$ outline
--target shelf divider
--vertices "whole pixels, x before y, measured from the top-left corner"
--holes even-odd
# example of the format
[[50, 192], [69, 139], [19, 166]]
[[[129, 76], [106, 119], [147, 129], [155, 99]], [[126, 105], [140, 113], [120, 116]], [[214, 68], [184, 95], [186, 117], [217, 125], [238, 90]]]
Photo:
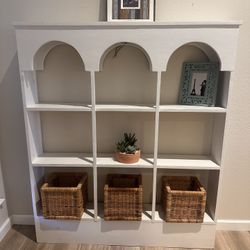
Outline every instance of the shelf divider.
[[93, 157], [93, 186], [94, 206], [94, 217], [95, 221], [97, 221], [98, 211], [98, 200], [97, 183], [98, 179], [97, 181], [97, 138], [96, 133], [97, 135], [96, 126], [96, 98], [95, 83], [96, 85], [95, 78], [95, 71], [91, 71], [90, 76], [91, 74], [91, 93], [92, 113], [92, 137]]
[[152, 219], [154, 222], [155, 218], [156, 200], [157, 184], [157, 167], [158, 149], [159, 131], [159, 113], [160, 99], [161, 81], [161, 71], [158, 71], [157, 74], [157, 84], [156, 99], [156, 103], [155, 122], [155, 126], [154, 145], [154, 162], [153, 177], [152, 204]]

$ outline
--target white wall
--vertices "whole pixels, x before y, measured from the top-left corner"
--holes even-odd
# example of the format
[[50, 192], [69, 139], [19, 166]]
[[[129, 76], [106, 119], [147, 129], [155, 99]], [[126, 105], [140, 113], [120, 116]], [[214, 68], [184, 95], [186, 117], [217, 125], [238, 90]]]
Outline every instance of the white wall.
[[[106, 10], [106, 1], [102, 0], [61, 0], [53, 1], [47, 0], [41, 1], [21, 0], [0, 0], [0, 127], [0, 150], [8, 204], [10, 214], [32, 214], [28, 170], [26, 143], [24, 133], [24, 126], [18, 70], [18, 66], [14, 30], [11, 24], [15, 21], [46, 22], [77, 22], [105, 20]], [[241, 28], [236, 71], [234, 77], [234, 84], [231, 90], [232, 94], [229, 106], [229, 124], [225, 138], [226, 142], [224, 162], [225, 166], [225, 176], [219, 200], [219, 219], [250, 220], [250, 201], [249, 197], [250, 189], [249, 185], [250, 175], [250, 155], [249, 151], [250, 145], [250, 100], [249, 96], [250, 90], [250, 46], [250, 4], [249, 0], [222, 0], [218, 1], [214, 0], [207, 1], [197, 0], [156, 0], [156, 21], [163, 21], [234, 20], [243, 20], [244, 24]]]

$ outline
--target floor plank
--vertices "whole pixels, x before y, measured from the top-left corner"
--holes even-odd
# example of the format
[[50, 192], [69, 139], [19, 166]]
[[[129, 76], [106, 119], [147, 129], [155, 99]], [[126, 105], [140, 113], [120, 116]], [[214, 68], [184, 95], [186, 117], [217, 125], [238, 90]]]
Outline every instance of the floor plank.
[[226, 249], [231, 250], [250, 250], [250, 233], [248, 232], [228, 231], [217, 231], [216, 238], [215, 247], [216, 245], [216, 250], [222, 250]]
[[[37, 243], [36, 239], [34, 226], [22, 226], [14, 225], [5, 237], [0, 243], [0, 250], [185, 250], [185, 248], [175, 248], [153, 247], [131, 247], [119, 246], [97, 245], [75, 244], [53, 244]], [[250, 250], [250, 232], [223, 231], [217, 231], [216, 236], [215, 246], [214, 250]]]

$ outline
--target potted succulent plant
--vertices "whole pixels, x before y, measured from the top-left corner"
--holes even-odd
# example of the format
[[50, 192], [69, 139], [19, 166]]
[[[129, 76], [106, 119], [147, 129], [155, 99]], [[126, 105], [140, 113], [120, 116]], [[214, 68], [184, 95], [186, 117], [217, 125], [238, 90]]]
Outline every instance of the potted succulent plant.
[[124, 134], [123, 138], [115, 145], [117, 146], [116, 159], [120, 162], [128, 164], [135, 163], [139, 161], [140, 157], [140, 151], [137, 147], [136, 145], [137, 139], [135, 135], [135, 134], [128, 133], [124, 133]]

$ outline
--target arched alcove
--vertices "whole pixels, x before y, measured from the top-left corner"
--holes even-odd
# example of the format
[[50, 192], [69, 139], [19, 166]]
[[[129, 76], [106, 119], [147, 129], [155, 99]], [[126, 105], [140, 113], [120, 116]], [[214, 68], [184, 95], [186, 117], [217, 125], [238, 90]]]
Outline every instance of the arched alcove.
[[[41, 47], [36, 54], [34, 58], [34, 66], [41, 69], [36, 71], [36, 78], [38, 102], [40, 104], [64, 104], [68, 103], [72, 104], [87, 105], [91, 104], [91, 94], [90, 73], [85, 71], [83, 60], [76, 49], [68, 44], [60, 42], [51, 42]], [[78, 153], [85, 152], [92, 152], [91, 123], [91, 116], [90, 112], [53, 112], [51, 110], [48, 112], [41, 112], [39, 113], [41, 125], [41, 137], [43, 152], [46, 153], [67, 153], [74, 152]]]
[[122, 43], [111, 46], [102, 56], [100, 63], [101, 72], [96, 73], [96, 96], [97, 104], [138, 104], [155, 105], [156, 93], [156, 74], [151, 71], [151, 62], [147, 53], [140, 47], [136, 45], [128, 43]]
[[100, 61], [100, 65], [99, 67], [101, 72], [103, 70], [104, 62], [106, 58], [107, 55], [113, 50], [119, 51], [121, 49], [126, 46], [131, 47], [133, 47], [139, 50], [143, 53], [147, 60], [149, 65], [150, 70], [152, 70], [152, 63], [150, 57], [148, 53], [144, 48], [137, 44], [129, 42], [122, 42], [114, 44], [113, 45], [106, 49], [102, 56], [101, 57]]
[[[210, 155], [212, 142], [214, 121], [214, 115], [207, 113], [163, 113], [160, 114], [159, 131], [159, 154], [166, 154], [191, 155]], [[215, 50], [206, 44], [202, 43], [188, 43], [175, 50], [169, 60], [166, 67], [166, 72], [162, 72], [161, 95], [161, 105], [179, 105], [179, 99], [180, 89], [182, 86], [181, 80], [182, 78], [182, 68], [184, 62], [198, 62], [202, 63], [207, 62], [220, 62], [220, 58]]]
[[166, 72], [162, 73], [161, 96], [161, 105], [178, 104], [179, 93], [181, 85], [182, 67], [184, 62], [220, 62], [219, 56], [214, 49], [207, 45], [203, 43], [198, 43], [192, 42], [194, 43], [189, 43], [182, 46], [175, 50], [169, 60], [167, 64]]
[[75, 48], [67, 44], [59, 42], [52, 42], [45, 45], [39, 49], [34, 58], [34, 65], [43, 65], [42, 70], [37, 70], [37, 75], [38, 99], [40, 103], [72, 103], [91, 104], [91, 98], [90, 73], [85, 71], [83, 62], [81, 57]]

